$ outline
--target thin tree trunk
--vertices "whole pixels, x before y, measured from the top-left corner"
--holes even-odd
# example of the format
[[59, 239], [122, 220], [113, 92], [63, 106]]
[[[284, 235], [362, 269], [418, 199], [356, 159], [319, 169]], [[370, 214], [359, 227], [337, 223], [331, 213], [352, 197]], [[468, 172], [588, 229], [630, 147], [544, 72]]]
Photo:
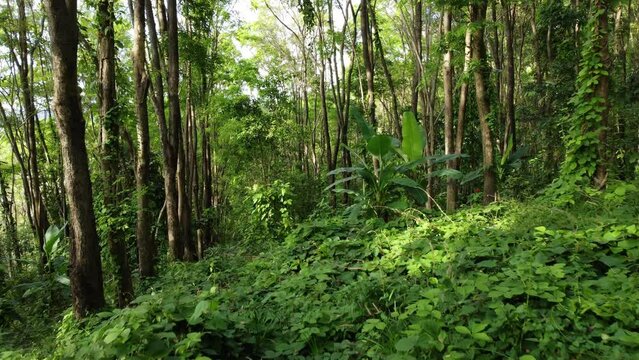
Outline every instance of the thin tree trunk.
[[[453, 80], [452, 51], [448, 37], [451, 31], [452, 15], [450, 9], [446, 8], [443, 15], [443, 32], [444, 42], [447, 46], [443, 56], [443, 78], [444, 100], [444, 146], [446, 155], [450, 155], [454, 153], [453, 115]], [[455, 181], [452, 177], [448, 177], [447, 182], [447, 204], [446, 208], [448, 212], [454, 211], [456, 207], [456, 194]], [[447, 169], [454, 169], [454, 160], [447, 161]]]
[[423, 25], [422, 12], [422, 0], [417, 0], [414, 7], [413, 24], [412, 35], [414, 60], [413, 68], [413, 72], [411, 92], [411, 109], [417, 119], [418, 117], [418, 110], [419, 88], [422, 78], [422, 67], [421, 63], [422, 59], [422, 29]]
[[514, 98], [515, 88], [515, 70], [514, 47], [514, 32], [516, 24], [516, 4], [509, 4], [509, 0], [502, 0], [502, 7], [504, 11], [504, 29], [506, 41], [506, 57], [507, 61], [506, 72], [505, 115], [506, 117], [505, 122], [504, 139], [503, 148], [507, 149], [510, 143], [512, 143], [512, 151], [514, 152], [517, 146], [516, 135], [515, 110]]
[[594, 95], [602, 100], [603, 109], [601, 116], [600, 130], [598, 136], [599, 143], [598, 146], [598, 160], [594, 178], [595, 185], [599, 188], [603, 188], [607, 185], [608, 169], [608, 164], [610, 161], [610, 152], [607, 146], [607, 132], [610, 104], [609, 100], [610, 78], [609, 74], [611, 61], [609, 49], [608, 32], [608, 13], [610, 6], [609, 0], [595, 0], [594, 6], [598, 13], [594, 33], [596, 38], [595, 47], [603, 64], [605, 73], [600, 74], [595, 90]]
[[371, 19], [374, 32], [374, 39], [377, 50], [379, 54], [384, 75], [388, 84], [392, 103], [392, 117], [396, 135], [400, 140], [402, 136], [401, 124], [398, 101], [394, 82], [386, 61], [380, 35], [380, 31], [377, 22], [375, 11], [371, 8]]
[[[119, 172], [118, 165], [120, 153], [119, 130], [119, 119], [116, 102], [114, 24], [114, 5], [113, 0], [99, 0], [98, 5], [98, 58], [100, 114], [102, 125], [102, 163], [104, 187], [104, 205], [108, 212], [108, 216], [119, 217], [119, 198], [116, 184]], [[133, 289], [128, 259], [128, 253], [124, 237], [117, 227], [107, 227], [106, 234], [110, 252], [114, 264], [117, 293], [117, 303], [119, 307], [126, 307], [133, 298]]]
[[159, 128], [162, 146], [163, 158], [163, 171], [165, 195], [167, 224], [167, 234], [170, 256], [177, 261], [183, 259], [183, 243], [180, 236], [180, 230], [178, 212], [178, 201], [176, 175], [177, 169], [177, 150], [174, 135], [178, 135], [178, 133], [170, 133], [165, 113], [164, 90], [162, 72], [162, 58], [159, 51], [159, 44], [151, 2], [151, 0], [146, 0], [145, 3], [151, 50], [151, 59], [154, 90], [153, 102]]
[[[361, 27], [362, 47], [363, 59], [366, 75], [367, 92], [366, 95], [366, 112], [368, 119], [375, 129], [378, 126], [375, 111], [374, 82], [374, 69], [373, 44], [370, 31], [369, 14], [369, 0], [361, 0]], [[374, 11], [374, 9], [370, 9], [370, 11]]]
[[186, 187], [186, 177], [187, 165], [185, 159], [184, 139], [182, 137], [182, 125], [179, 94], [179, 69], [178, 36], [178, 28], [177, 5], [176, 0], [168, 0], [167, 9], [167, 28], [168, 76], [169, 122], [169, 140], [171, 144], [171, 148], [177, 153], [176, 161], [177, 193], [178, 204], [177, 209], [180, 243], [184, 249], [177, 250], [170, 243], [171, 254], [174, 258], [180, 260], [184, 257], [188, 260], [194, 259], [195, 254], [191, 250], [191, 206]]
[[77, 74], [77, 53], [78, 43], [77, 4], [76, 0], [47, 0], [46, 5], [48, 14], [53, 67], [54, 93], [54, 109], [61, 146], [65, 175], [64, 183], [69, 204], [70, 252], [70, 280], [74, 315], [78, 318], [82, 318], [92, 312], [96, 312], [105, 305], [99, 242], [96, 229], [92, 192], [85, 141], [85, 126], [81, 106]]
[[[471, 27], [467, 26], [465, 37], [465, 42], [464, 69], [462, 76], [462, 83], [460, 87], [460, 94], [458, 107], [456, 132], [455, 139], [455, 155], [462, 155], [464, 133], [465, 113], [466, 113], [469, 82], [467, 77], [469, 70], [471, 58]], [[461, 167], [461, 158], [458, 157], [454, 162], [454, 168], [458, 171]], [[459, 184], [455, 181], [454, 183], [455, 187], [454, 191], [456, 202], [459, 192]]]
[[38, 246], [40, 257], [40, 265], [43, 270], [46, 263], [46, 256], [44, 252], [45, 233], [49, 226], [49, 222], [44, 200], [41, 192], [40, 175], [37, 157], [36, 128], [36, 113], [29, 74], [30, 65], [28, 60], [29, 52], [27, 45], [27, 26], [24, 0], [18, 0], [19, 24], [19, 32], [18, 30], [19, 44], [20, 64], [18, 64], [25, 117], [26, 132], [25, 135], [28, 152], [28, 158], [32, 196], [31, 197], [33, 209], [33, 218], [38, 240]]
[[471, 5], [471, 21], [475, 23], [475, 30], [472, 37], [472, 59], [479, 64], [474, 71], [476, 98], [478, 108], [481, 132], [483, 160], [484, 180], [484, 203], [489, 203], [495, 201], [496, 197], [496, 177], [494, 167], [494, 153], [491, 133], [488, 121], [491, 111], [488, 93], [486, 84], [487, 80], [486, 67], [486, 56], [484, 40], [484, 21], [486, 16], [487, 0]]
[[3, 226], [9, 241], [7, 245], [12, 249], [6, 252], [13, 252], [13, 262], [10, 258], [8, 261], [9, 265], [16, 271], [20, 269], [22, 254], [17, 231], [17, 224], [12, 210], [13, 202], [13, 196], [10, 198], [7, 191], [7, 187], [5, 182], [4, 175], [0, 172], [0, 204], [2, 208], [3, 220]]
[[137, 213], [136, 236], [139, 269], [141, 278], [153, 276], [154, 270], [155, 244], [152, 237], [151, 230], [152, 218], [149, 209], [150, 202], [148, 192], [148, 188], [150, 184], [150, 142], [148, 118], [147, 98], [149, 85], [149, 80], [145, 68], [145, 0], [134, 0], [134, 37], [133, 58], [136, 105], [138, 148], [137, 149], [136, 185], [137, 199]]

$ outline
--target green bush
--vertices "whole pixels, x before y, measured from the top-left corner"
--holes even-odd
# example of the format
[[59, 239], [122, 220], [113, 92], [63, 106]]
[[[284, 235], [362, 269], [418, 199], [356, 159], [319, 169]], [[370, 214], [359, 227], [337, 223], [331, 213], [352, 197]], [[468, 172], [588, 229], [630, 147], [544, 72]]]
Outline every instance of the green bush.
[[68, 313], [58, 330], [54, 358], [162, 358], [413, 359], [635, 359], [639, 354], [639, 277], [636, 272], [639, 265], [639, 193], [633, 184], [619, 183], [587, 203], [568, 209], [552, 208], [540, 201], [525, 203], [501, 203], [482, 208], [472, 208], [447, 217], [424, 220], [399, 219], [389, 224], [377, 219], [355, 221], [340, 217], [314, 219], [290, 231], [284, 242], [265, 242], [258, 248], [242, 244], [223, 244], [211, 250], [208, 260], [195, 264], [172, 264], [130, 308], [102, 312], [77, 325]]

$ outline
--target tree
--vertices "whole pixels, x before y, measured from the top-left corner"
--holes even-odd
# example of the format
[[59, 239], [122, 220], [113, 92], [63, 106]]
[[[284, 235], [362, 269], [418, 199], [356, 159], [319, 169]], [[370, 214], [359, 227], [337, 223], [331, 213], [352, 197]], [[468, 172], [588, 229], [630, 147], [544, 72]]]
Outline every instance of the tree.
[[53, 68], [54, 90], [54, 109], [65, 173], [65, 187], [69, 209], [69, 223], [71, 244], [70, 255], [70, 280], [73, 302], [73, 311], [76, 318], [81, 318], [100, 309], [105, 303], [104, 299], [101, 260], [93, 206], [92, 188], [89, 173], [88, 160], [85, 139], [85, 124], [82, 112], [77, 73], [78, 30], [77, 21], [77, 0], [46, 0], [48, 16]]
[[189, 260], [194, 259], [195, 253], [191, 245], [192, 241], [190, 229], [191, 225], [191, 210], [190, 201], [186, 187], [186, 169], [184, 143], [181, 138], [182, 132], [179, 90], [179, 64], [178, 41], [178, 24], [176, 0], [168, 0], [167, 13], [167, 45], [168, 61], [167, 68], [169, 111], [169, 136], [170, 148], [174, 153], [171, 160], [171, 168], [175, 163], [175, 168], [177, 200], [177, 212], [179, 228], [179, 243], [169, 237], [169, 243], [172, 256], [179, 261], [184, 257]]
[[[104, 188], [104, 205], [109, 216], [118, 216], [120, 199], [118, 193], [117, 181], [119, 173], [120, 145], [119, 139], [120, 121], [116, 102], [115, 61], [114, 0], [100, 0], [97, 7], [98, 27], [98, 80], [99, 84], [100, 114], [103, 128], [102, 133], [102, 161]], [[133, 288], [125, 238], [120, 230], [116, 227], [109, 226], [106, 230], [106, 235], [109, 248], [115, 267], [117, 288], [117, 303], [119, 307], [125, 307], [133, 298]]]
[[593, 181], [598, 188], [604, 188], [607, 183], [610, 154], [607, 142], [607, 129], [609, 121], [609, 110], [610, 104], [609, 100], [610, 76], [611, 61], [609, 47], [608, 16], [611, 4], [608, 0], [595, 0], [594, 4], [595, 14], [595, 22], [593, 30], [593, 51], [596, 52], [603, 70], [600, 74], [594, 90], [594, 96], [599, 99], [602, 108], [600, 114], [600, 122], [598, 132], [598, 159]]
[[504, 13], [504, 30], [506, 42], [506, 81], [505, 110], [506, 116], [505, 120], [504, 139], [503, 148], [506, 150], [511, 142], [510, 148], [515, 151], [517, 147], [514, 98], [515, 92], [515, 69], [514, 42], [516, 21], [516, 4], [511, 3], [511, 0], [502, 0], [502, 6]]
[[[452, 15], [450, 9], [446, 8], [443, 15], [443, 34], [446, 45], [446, 49], [443, 55], [443, 78], [444, 100], [444, 151], [446, 155], [450, 155], [454, 153], [453, 117], [453, 82], [452, 55], [452, 50], [447, 38], [451, 31]], [[449, 176], [447, 180], [447, 200], [446, 207], [447, 211], [453, 211], [456, 207], [456, 197], [455, 180]], [[447, 169], [454, 169], [454, 160], [447, 161]]]
[[[176, 260], [182, 260], [184, 251], [183, 244], [180, 235], [180, 229], [178, 211], [178, 199], [176, 175], [177, 171], [177, 149], [179, 134], [174, 128], [173, 123], [167, 124], [165, 110], [163, 76], [163, 58], [160, 54], [160, 47], [153, 14], [151, 0], [145, 0], [145, 4], [151, 52], [151, 63], [153, 78], [152, 85], [154, 89], [153, 102], [158, 124], [162, 146], [163, 162], [163, 172], [166, 208], [167, 234], [170, 256]], [[161, 16], [160, 29], [166, 28], [163, 24], [164, 14], [164, 9], [161, 5], [158, 10]], [[179, 106], [179, 97], [177, 101]]]
[[476, 98], [479, 115], [481, 134], [483, 160], [484, 182], [483, 186], [484, 196], [484, 203], [489, 203], [496, 200], [496, 177], [494, 167], [494, 153], [491, 132], [489, 122], [489, 118], [491, 115], [491, 109], [488, 92], [486, 70], [486, 52], [484, 40], [484, 21], [486, 16], [487, 0], [484, 0], [471, 4], [470, 9], [474, 30], [472, 38], [472, 57], [476, 64], [474, 72]]
[[155, 247], [151, 232], [151, 220], [149, 210], [149, 201], [148, 188], [150, 184], [150, 145], [147, 100], [149, 81], [145, 68], [145, 0], [134, 0], [134, 45], [132, 54], [134, 70], [135, 96], [135, 108], [137, 119], [138, 146], [137, 151], [136, 178], [137, 206], [137, 216], [136, 235], [140, 276], [147, 277], [154, 275], [154, 266]]
[[369, 0], [361, 0], [361, 28], [362, 50], [363, 61], [366, 74], [366, 113], [371, 124], [375, 127], [378, 126], [375, 111], [375, 101], [374, 78], [374, 67], [373, 40], [371, 34], [370, 17], [369, 12], [374, 12], [374, 8], [370, 7]]
[[43, 197], [41, 191], [40, 174], [37, 156], [36, 131], [37, 121], [32, 88], [30, 80], [30, 74], [29, 49], [27, 43], [27, 23], [25, 11], [25, 0], [18, 0], [19, 26], [18, 37], [20, 60], [18, 65], [25, 117], [26, 128], [26, 132], [25, 136], [28, 150], [28, 159], [31, 197], [33, 209], [32, 214], [40, 251], [40, 262], [43, 269], [46, 262], [46, 257], [43, 250], [45, 232], [49, 226], [49, 222]]

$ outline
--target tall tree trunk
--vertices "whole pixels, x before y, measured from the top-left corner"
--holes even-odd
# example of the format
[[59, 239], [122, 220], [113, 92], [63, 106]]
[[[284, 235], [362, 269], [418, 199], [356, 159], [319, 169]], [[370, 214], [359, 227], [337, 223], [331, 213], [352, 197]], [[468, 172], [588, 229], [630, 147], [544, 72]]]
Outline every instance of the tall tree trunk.
[[151, 233], [151, 214], [149, 210], [149, 202], [148, 188], [150, 184], [150, 145], [147, 100], [149, 81], [145, 68], [145, 32], [145, 0], [134, 0], [134, 9], [133, 13], [134, 21], [134, 42], [132, 58], [134, 69], [135, 98], [136, 96], [135, 108], [137, 119], [137, 135], [138, 139], [136, 175], [137, 210], [136, 238], [138, 253], [138, 261], [140, 274], [142, 278], [153, 276], [154, 270], [155, 245]]
[[[377, 121], [375, 111], [374, 82], [374, 68], [373, 45], [370, 29], [369, 12], [369, 0], [361, 0], [361, 27], [362, 47], [363, 59], [366, 75], [367, 92], [366, 95], [366, 112], [368, 119], [375, 129], [377, 126]], [[370, 11], [374, 11], [374, 9], [370, 9]]]
[[[472, 32], [470, 26], [467, 26], [465, 36], [465, 49], [463, 74], [461, 78], [462, 83], [460, 87], [460, 93], [457, 117], [457, 124], [455, 138], [455, 155], [462, 155], [464, 132], [465, 115], [467, 106], [469, 81], [467, 77], [469, 72], [471, 57], [471, 36]], [[461, 159], [458, 157], [454, 162], [454, 169], [459, 170], [461, 166]], [[454, 182], [455, 187], [454, 191], [456, 201], [459, 193], [459, 183]]]
[[19, 270], [21, 266], [22, 250], [20, 246], [17, 230], [17, 224], [12, 210], [13, 200], [13, 195], [11, 199], [7, 193], [7, 188], [4, 177], [4, 174], [0, 173], [0, 205], [2, 209], [3, 221], [3, 227], [6, 235], [9, 241], [7, 245], [11, 248], [7, 253], [13, 252], [13, 262], [10, 256], [7, 262], [12, 269]]
[[[491, 46], [490, 50], [495, 67], [494, 71], [495, 75], [495, 83], [496, 97], [498, 100], [494, 109], [493, 110], [496, 124], [499, 124], [499, 128], [501, 129], [505, 128], [504, 119], [501, 113], [501, 107], [503, 91], [502, 90], [503, 83], [502, 78], [503, 67], [502, 54], [503, 50], [501, 46], [502, 42], [499, 31], [497, 13], [498, 0], [493, 0], [491, 1], [492, 33], [492, 39], [488, 40]], [[497, 147], [502, 153], [506, 145], [501, 143], [500, 137], [496, 134], [495, 139]], [[486, 81], [488, 86], [490, 83], [490, 75], [487, 73]]]
[[515, 106], [514, 102], [515, 84], [515, 70], [514, 47], [514, 33], [516, 22], [516, 5], [510, 3], [510, 0], [502, 0], [502, 7], [504, 11], [504, 28], [506, 43], [506, 57], [507, 61], [506, 74], [505, 115], [505, 124], [503, 149], [507, 149], [510, 143], [512, 143], [512, 151], [514, 152], [517, 146], [516, 139]]
[[474, 32], [472, 38], [472, 59], [479, 64], [475, 69], [474, 73], [476, 97], [478, 108], [481, 132], [483, 160], [484, 180], [484, 203], [489, 203], [495, 201], [496, 197], [496, 177], [494, 167], [494, 154], [491, 131], [490, 130], [488, 119], [491, 114], [490, 102], [486, 84], [487, 80], [486, 55], [484, 40], [484, 23], [486, 15], [487, 4], [487, 0], [482, 1], [471, 5], [471, 21], [474, 22]]
[[[120, 153], [119, 131], [119, 118], [116, 102], [114, 24], [114, 5], [113, 0], [99, 0], [98, 5], [98, 58], [100, 114], [102, 122], [102, 163], [104, 187], [104, 203], [108, 216], [119, 217], [119, 209], [120, 201], [116, 184], [119, 172], [118, 165]], [[117, 293], [117, 303], [119, 307], [127, 306], [133, 297], [133, 289], [128, 259], [128, 253], [124, 237], [121, 231], [115, 227], [107, 227], [106, 234], [110, 252], [114, 264]]]
[[179, 64], [178, 41], [178, 28], [177, 5], [176, 0], [168, 0], [167, 13], [167, 41], [168, 63], [168, 89], [169, 111], [169, 140], [171, 144], [171, 148], [177, 152], [176, 163], [177, 189], [178, 207], [177, 211], [178, 217], [180, 244], [185, 249], [177, 250], [170, 244], [172, 258], [181, 259], [185, 257], [190, 261], [194, 255], [189, 245], [192, 243], [191, 238], [191, 215], [190, 200], [187, 194], [186, 183], [186, 169], [184, 142], [182, 138], [182, 132], [179, 90]]
[[600, 130], [598, 136], [599, 141], [598, 148], [598, 160], [594, 178], [595, 185], [600, 188], [604, 188], [607, 184], [608, 170], [607, 168], [610, 161], [610, 152], [607, 146], [607, 131], [610, 105], [609, 98], [610, 78], [609, 74], [611, 61], [609, 49], [608, 15], [610, 8], [610, 2], [607, 0], [595, 0], [594, 6], [597, 11], [597, 17], [595, 25], [594, 34], [596, 40], [594, 45], [603, 65], [605, 73], [600, 74], [595, 90], [594, 95], [602, 100], [603, 109], [601, 113], [601, 117]]
[[49, 226], [49, 222], [44, 200], [41, 192], [40, 175], [37, 157], [36, 128], [36, 112], [30, 79], [29, 71], [30, 67], [29, 56], [29, 51], [27, 43], [27, 25], [25, 9], [25, 0], [18, 0], [19, 24], [18, 38], [20, 62], [19, 66], [20, 80], [25, 116], [26, 132], [25, 136], [28, 150], [28, 158], [30, 178], [31, 184], [30, 189], [32, 193], [31, 197], [33, 209], [33, 218], [39, 245], [40, 263], [42, 270], [46, 262], [46, 256], [44, 252], [45, 233]]
[[[446, 46], [446, 49], [443, 55], [443, 78], [444, 100], [444, 146], [446, 155], [450, 155], [454, 153], [453, 115], [453, 80], [452, 51], [448, 37], [451, 31], [452, 15], [450, 9], [446, 8], [443, 15], [443, 35]], [[455, 181], [452, 177], [448, 177], [447, 182], [447, 204], [446, 209], [450, 212], [454, 211], [456, 207], [456, 192]], [[447, 169], [454, 169], [454, 160], [447, 161]]]
[[54, 110], [61, 146], [65, 177], [64, 181], [69, 207], [69, 220], [71, 247], [70, 252], [70, 279], [73, 302], [73, 311], [76, 318], [81, 318], [102, 308], [104, 304], [103, 281], [99, 243], [96, 228], [91, 184], [85, 140], [85, 123], [83, 118], [77, 74], [77, 55], [78, 41], [77, 4], [76, 0], [46, 0], [52, 54], [54, 89]]
[[373, 8], [370, 12], [371, 16], [372, 24], [374, 31], [374, 38], [376, 49], [379, 54], [384, 75], [388, 84], [392, 103], [392, 117], [396, 135], [400, 140], [402, 135], [401, 124], [397, 95], [394, 82], [386, 61], [380, 35], [380, 31], [377, 22], [376, 15]]
[[174, 135], [180, 135], [174, 131], [170, 133], [165, 113], [164, 90], [162, 72], [162, 59], [159, 49], [159, 43], [152, 7], [151, 0], [146, 0], [145, 3], [150, 42], [152, 55], [151, 58], [154, 91], [153, 102], [161, 137], [163, 157], [163, 170], [167, 224], [167, 234], [170, 256], [177, 261], [183, 259], [183, 244], [181, 240], [178, 212], [178, 201], [176, 176], [177, 170], [177, 149]]
[[202, 200], [201, 198], [203, 217], [203, 227], [201, 237], [198, 238], [198, 253], [200, 258], [203, 258], [203, 253], [207, 246], [209, 246], [211, 242], [211, 227], [210, 218], [208, 215], [212, 205], [211, 196], [212, 198], [212, 180], [211, 167], [212, 169], [211, 152], [209, 142], [209, 135], [207, 131], [208, 125], [208, 118], [206, 118], [201, 122], [202, 152], [202, 159], [201, 163], [202, 169]]
[[413, 48], [413, 70], [411, 92], [411, 108], [417, 119], [418, 117], [418, 110], [419, 88], [422, 78], [422, 29], [423, 25], [422, 10], [422, 0], [417, 0], [414, 7], [412, 36]]

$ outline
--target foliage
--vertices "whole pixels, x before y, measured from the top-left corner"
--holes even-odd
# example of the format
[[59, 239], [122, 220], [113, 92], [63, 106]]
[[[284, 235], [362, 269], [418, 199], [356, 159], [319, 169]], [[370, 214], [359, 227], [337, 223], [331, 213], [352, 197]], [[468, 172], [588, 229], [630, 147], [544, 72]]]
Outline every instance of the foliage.
[[[385, 134], [375, 134], [371, 127], [361, 116], [358, 112], [354, 112], [354, 117], [366, 141], [366, 150], [372, 157], [372, 164], [368, 163], [365, 158], [360, 158], [360, 162], [352, 167], [344, 167], [333, 170], [327, 175], [346, 174], [350, 175], [334, 182], [326, 188], [338, 193], [345, 193], [355, 196], [355, 204], [347, 210], [351, 217], [357, 217], [363, 212], [371, 212], [387, 220], [391, 213], [404, 210], [410, 206], [407, 200], [411, 200], [418, 205], [423, 205], [427, 199], [427, 193], [418, 182], [413, 179], [418, 168], [425, 163], [437, 165], [466, 155], [440, 155], [425, 157], [423, 151], [426, 141], [423, 128], [419, 125], [413, 113], [408, 111], [404, 113], [402, 130], [403, 134], [401, 145], [399, 140]], [[449, 176], [461, 180], [462, 184], [472, 180], [481, 174], [477, 171], [463, 175], [460, 171], [449, 169], [441, 169], [430, 175], [444, 178]], [[360, 188], [338, 187], [343, 184], [347, 184], [354, 180], [362, 181]]]
[[[602, 121], [602, 117], [607, 105], [603, 99], [594, 92], [602, 76], [610, 76], [599, 49], [600, 38], [608, 35], [606, 30], [597, 30], [597, 22], [600, 16], [604, 15], [604, 10], [596, 8], [587, 25], [588, 34], [586, 42], [582, 45], [582, 50], [579, 73], [577, 77], [577, 91], [569, 102], [573, 106], [573, 110], [566, 120], [570, 128], [565, 140], [566, 154], [561, 167], [560, 177], [554, 182], [550, 189], [551, 195], [556, 198], [556, 202], [560, 204], [574, 203], [574, 196], [579, 187], [588, 186], [594, 174], [598, 164], [607, 161], [600, 158], [599, 152], [600, 142], [599, 135], [601, 131], [605, 131]], [[597, 184], [602, 187], [605, 184]]]
[[284, 243], [261, 245], [261, 253], [250, 252], [244, 244], [226, 244], [214, 249], [207, 260], [196, 264], [174, 264], [128, 309], [105, 311], [77, 325], [68, 314], [58, 332], [54, 358], [87, 357], [98, 359], [129, 357], [231, 358], [390, 359], [475, 359], [498, 358], [531, 359], [632, 359], [638, 355], [639, 321], [636, 268], [639, 264], [639, 230], [635, 224], [639, 209], [639, 192], [634, 184], [622, 183], [569, 212], [540, 202], [495, 204], [484, 208], [474, 208], [430, 221], [399, 219], [388, 224], [376, 219], [352, 222], [344, 218], [317, 218], [291, 230]]
[[250, 200], [252, 208], [253, 221], [259, 224], [262, 229], [276, 236], [287, 230], [292, 226], [291, 207], [293, 202], [292, 199], [291, 184], [283, 182], [279, 180], [275, 180], [272, 184], [264, 185], [254, 184], [249, 190]]

